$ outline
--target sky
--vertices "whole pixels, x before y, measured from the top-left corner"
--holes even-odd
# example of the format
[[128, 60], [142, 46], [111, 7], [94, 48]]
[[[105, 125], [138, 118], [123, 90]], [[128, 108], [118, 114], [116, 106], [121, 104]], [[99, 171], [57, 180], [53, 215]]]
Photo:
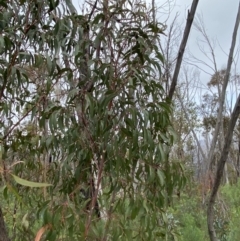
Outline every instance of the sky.
[[[239, 1], [234, 0], [200, 0], [197, 9], [196, 14], [202, 16], [207, 33], [211, 41], [215, 41], [215, 45], [214, 50], [218, 69], [226, 68], [227, 64], [228, 56], [232, 39], [232, 33], [234, 28], [238, 7]], [[192, 0], [171, 0], [173, 7], [171, 11], [169, 19], [167, 21], [167, 26], [171, 23], [174, 17], [178, 13], [179, 15], [178, 20], [183, 29], [184, 29], [186, 22], [188, 9], [191, 9]], [[202, 60], [206, 63], [212, 65], [210, 62], [198, 48], [198, 43], [202, 38], [201, 34], [197, 31], [195, 27], [192, 27], [188, 41], [187, 46], [187, 52], [191, 52], [194, 56]], [[203, 86], [198, 86], [203, 89], [197, 93], [201, 96], [207, 89], [207, 85], [206, 85], [210, 78], [210, 75], [206, 74], [201, 70], [200, 77], [200, 84]], [[240, 40], [238, 33], [235, 49], [235, 54], [238, 53]], [[240, 72], [239, 61], [232, 65], [232, 69], [235, 68], [238, 73]], [[232, 104], [234, 104], [234, 100], [238, 93], [236, 91], [235, 95], [231, 95], [227, 94], [227, 98], [231, 99]], [[210, 69], [205, 66], [201, 66], [204, 70], [210, 74], [214, 73]], [[156, 4], [160, 6], [167, 0], [156, 0]], [[165, 20], [167, 15], [159, 16], [161, 20]], [[205, 45], [206, 54], [208, 51], [207, 45]], [[235, 55], [235, 60], [238, 60], [238, 54]], [[228, 88], [228, 93], [230, 93], [230, 89]], [[147, 2], [151, 2], [150, 0]]]
[[[232, 36], [233, 29], [235, 23], [238, 6], [238, 1], [234, 0], [200, 0], [197, 9], [197, 14], [202, 14], [205, 25], [207, 31], [211, 39], [217, 40], [221, 47], [226, 53], [225, 55], [216, 45], [216, 51], [218, 56], [217, 60], [220, 68], [226, 65], [227, 58], [226, 54], [230, 53], [229, 52]], [[174, 16], [174, 13], [179, 12], [181, 20], [185, 20], [187, 16], [187, 9], [190, 9], [192, 0], [176, 0], [175, 7], [171, 15], [172, 16], [169, 20]], [[195, 48], [196, 51], [196, 43], [200, 36], [195, 29], [192, 29], [191, 35], [189, 39], [189, 47], [191, 50]], [[239, 43], [239, 39], [238, 37], [237, 46]]]

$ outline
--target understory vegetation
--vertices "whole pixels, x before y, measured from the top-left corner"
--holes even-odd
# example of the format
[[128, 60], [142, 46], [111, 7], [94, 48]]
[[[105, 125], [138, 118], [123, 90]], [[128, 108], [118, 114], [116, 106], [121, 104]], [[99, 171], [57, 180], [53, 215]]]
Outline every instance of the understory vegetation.
[[[1, 202], [4, 207], [4, 215], [6, 220], [6, 224], [9, 228], [10, 237], [17, 237], [13, 240], [33, 240], [42, 223], [51, 223], [53, 226], [60, 227], [61, 231], [58, 233], [49, 233], [46, 239], [56, 240], [57, 235], [60, 240], [66, 240], [77, 239], [78, 235], [73, 233], [69, 236], [69, 227], [66, 227], [64, 220], [71, 224], [75, 223], [80, 229], [81, 219], [81, 211], [83, 207], [79, 202], [76, 207], [64, 205], [64, 202], [54, 209], [54, 215], [50, 214], [47, 209], [49, 202], [45, 202], [38, 197], [42, 197], [42, 193], [36, 192], [25, 198], [21, 196], [22, 206], [16, 207], [20, 197], [10, 194], [8, 194], [6, 190], [2, 190], [5, 196], [1, 198]], [[150, 229], [157, 234], [158, 240], [202, 241], [208, 240], [208, 234], [206, 218], [207, 201], [203, 202], [202, 196], [198, 186], [194, 185], [189, 189], [182, 192], [180, 200], [177, 196], [173, 199], [174, 205], [168, 209], [163, 217], [166, 223], [161, 229], [157, 227]], [[239, 198], [240, 192], [240, 182], [230, 185], [229, 184], [222, 187], [219, 194], [219, 199], [216, 205], [216, 210], [218, 210], [216, 214], [215, 227], [219, 236], [219, 240], [224, 241], [230, 240], [234, 241], [238, 241], [240, 237], [240, 233], [238, 228], [240, 213], [240, 202]], [[115, 226], [121, 225], [122, 227], [127, 224], [135, 232], [136, 236], [140, 229], [145, 228], [139, 226], [141, 219], [136, 218], [136, 211], [129, 209], [129, 203], [126, 203], [115, 210]], [[99, 236], [105, 227], [104, 222], [98, 222], [94, 224], [92, 237]], [[122, 229], [121, 233], [116, 233], [116, 236], [111, 236], [116, 240], [127, 240], [127, 229]], [[128, 215], [128, 223], [120, 218], [123, 214]], [[144, 226], [147, 225], [145, 217], [141, 216], [144, 221]], [[64, 217], [65, 213], [70, 213], [68, 217]], [[152, 236], [148, 236], [150, 241]], [[82, 231], [84, 230], [84, 226], [82, 226]], [[41, 208], [36, 211], [40, 206]]]

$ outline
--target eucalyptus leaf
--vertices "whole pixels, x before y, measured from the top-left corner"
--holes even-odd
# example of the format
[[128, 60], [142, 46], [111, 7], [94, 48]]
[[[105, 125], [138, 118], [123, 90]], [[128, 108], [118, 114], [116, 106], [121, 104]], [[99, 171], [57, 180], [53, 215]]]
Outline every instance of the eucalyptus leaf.
[[52, 186], [52, 184], [44, 183], [32, 182], [21, 178], [15, 175], [11, 174], [16, 182], [21, 185], [23, 186], [34, 187], [47, 187]]

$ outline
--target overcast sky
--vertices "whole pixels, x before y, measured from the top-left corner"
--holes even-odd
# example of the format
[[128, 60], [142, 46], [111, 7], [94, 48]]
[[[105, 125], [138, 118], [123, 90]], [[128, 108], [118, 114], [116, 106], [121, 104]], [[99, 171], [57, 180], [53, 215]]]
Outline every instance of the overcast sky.
[[[216, 39], [219, 43], [222, 49], [228, 54], [230, 47], [232, 36], [232, 34], [235, 22], [238, 6], [238, 1], [234, 0], [199, 0], [199, 2], [197, 10], [197, 14], [201, 14], [204, 20], [206, 29], [209, 35], [212, 39]], [[174, 16], [176, 12], [179, 12], [182, 20], [185, 20], [187, 15], [187, 9], [190, 9], [192, 0], [176, 0], [176, 4], [172, 13], [172, 16]], [[226, 66], [227, 56], [216, 46], [218, 65], [219, 63], [219, 68]], [[201, 36], [193, 29], [191, 33], [189, 45], [192, 52], [196, 46], [197, 39]], [[238, 39], [236, 48], [239, 44], [239, 37]]]
[[[220, 71], [220, 69], [226, 67], [229, 52], [232, 38], [232, 33], [233, 31], [237, 13], [239, 1], [234, 0], [200, 0], [197, 9], [197, 15], [202, 15], [205, 24], [205, 28], [210, 39], [216, 42], [214, 49], [217, 63], [217, 67]], [[191, 7], [192, 0], [175, 0], [175, 2], [174, 7], [171, 12], [168, 21], [168, 25], [171, 22], [176, 14], [177, 12], [179, 15], [178, 20], [181, 24], [182, 28], [184, 28], [186, 23], [187, 12]], [[208, 59], [199, 51], [197, 42], [201, 39], [203, 39], [200, 33], [193, 27], [190, 34], [189, 40], [187, 44], [187, 49], [198, 58], [212, 65]], [[206, 83], [210, 80], [210, 76], [201, 71], [200, 78], [200, 83], [201, 85], [198, 92], [199, 96], [196, 98], [199, 98], [207, 89]], [[239, 34], [238, 36], [235, 48], [235, 53], [238, 53], [239, 45]], [[234, 103], [237, 93], [235, 95], [231, 95], [227, 94], [228, 98]], [[232, 69], [236, 66], [236, 70], [239, 74], [240, 71], [239, 64], [237, 61], [236, 65], [233, 64]], [[167, 0], [156, 0], [156, 4], [159, 6]], [[213, 74], [213, 72], [205, 66], [201, 66], [209, 73]], [[236, 61], [238, 59], [236, 54], [235, 59]], [[206, 45], [206, 52], [208, 50]], [[231, 90], [228, 88], [229, 92]], [[164, 16], [161, 17], [164, 19]], [[147, 2], [151, 2], [150, 0]], [[174, 2], [174, 0], [170, 1]], [[232, 87], [236, 89], [236, 87]]]

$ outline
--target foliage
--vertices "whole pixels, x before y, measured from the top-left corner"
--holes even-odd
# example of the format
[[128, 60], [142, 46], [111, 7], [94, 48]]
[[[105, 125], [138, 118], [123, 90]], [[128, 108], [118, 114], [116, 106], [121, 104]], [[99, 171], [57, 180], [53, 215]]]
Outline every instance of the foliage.
[[[5, 217], [15, 216], [12, 223], [7, 219], [12, 238], [16, 240], [33, 240], [35, 236], [49, 240], [117, 240], [155, 240], [169, 236], [176, 240], [173, 228], [168, 229], [169, 223], [166, 214], [166, 209], [175, 189], [181, 189], [185, 182], [183, 167], [177, 162], [169, 162], [168, 155], [174, 140], [174, 132], [170, 123], [171, 105], [165, 99], [165, 93], [159, 81], [161, 70], [160, 63], [164, 60], [155, 41], [164, 30], [164, 26], [151, 20], [150, 12], [141, 1], [99, 1], [93, 4], [89, 3], [87, 13], [79, 14], [70, 1], [25, 1], [0, 2], [0, 53], [1, 57], [0, 70], [1, 90], [0, 94], [1, 132], [1, 169], [5, 202], [4, 210], [12, 213]], [[41, 189], [32, 188], [37, 182]], [[19, 219], [22, 219], [23, 227], [19, 226]], [[47, 187], [47, 182], [53, 186]]]
[[208, 236], [207, 230], [206, 221], [205, 211], [202, 205], [201, 200], [199, 196], [195, 194], [191, 196], [187, 193], [182, 195], [180, 202], [175, 206], [174, 211], [174, 215], [175, 219], [179, 221], [179, 230], [180, 236], [179, 240], [186, 241], [196, 240], [201, 241], [207, 240]]
[[232, 185], [225, 185], [221, 190], [221, 194], [223, 195], [225, 206], [228, 207], [226, 217], [227, 217], [226, 220], [228, 223], [228, 229], [227, 236], [226, 240], [239, 240], [240, 236], [239, 229], [237, 228], [239, 221], [240, 210], [239, 207], [239, 189], [240, 183], [239, 180], [236, 184]]
[[[197, 191], [197, 186], [193, 185], [192, 191], [188, 190], [184, 191], [180, 201], [177, 202], [172, 211], [174, 218], [179, 224], [177, 228], [179, 233], [179, 240], [185, 241], [196, 240], [203, 241], [208, 239], [208, 235], [206, 223], [206, 217], [205, 212], [206, 206], [202, 204], [202, 200]], [[229, 240], [239, 240], [240, 236], [238, 227], [240, 211], [239, 206], [239, 188], [240, 182], [233, 185], [226, 184], [222, 187], [216, 204], [215, 213], [215, 227], [218, 238], [222, 241]]]

